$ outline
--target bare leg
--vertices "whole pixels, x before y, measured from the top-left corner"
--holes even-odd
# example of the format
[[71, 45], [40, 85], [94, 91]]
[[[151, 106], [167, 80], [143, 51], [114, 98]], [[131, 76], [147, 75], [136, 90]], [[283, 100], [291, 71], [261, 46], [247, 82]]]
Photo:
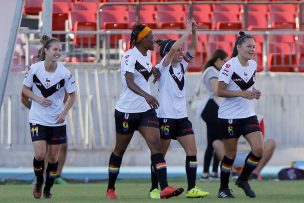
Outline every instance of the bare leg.
[[276, 144], [274, 140], [272, 139], [268, 139], [270, 140], [265, 141], [264, 146], [263, 156], [262, 157], [253, 173], [256, 173], [254, 174], [259, 175], [261, 171], [265, 166], [271, 158], [276, 147]]
[[222, 160], [225, 154], [225, 150], [224, 145], [222, 140], [217, 140], [219, 139], [215, 140], [212, 144], [215, 151], [217, 157], [219, 161], [223, 161]]

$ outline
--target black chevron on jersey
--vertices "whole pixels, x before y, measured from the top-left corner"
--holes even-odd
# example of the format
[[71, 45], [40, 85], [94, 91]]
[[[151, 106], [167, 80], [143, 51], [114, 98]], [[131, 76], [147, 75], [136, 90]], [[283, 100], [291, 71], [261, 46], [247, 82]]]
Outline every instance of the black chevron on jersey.
[[169, 70], [170, 74], [178, 86], [179, 89], [182, 90], [183, 90], [184, 84], [184, 68], [182, 64], [180, 62], [181, 68], [183, 75], [181, 80], [180, 81], [174, 73], [172, 65], [170, 66]]
[[135, 65], [135, 69], [140, 73], [141, 73], [146, 80], [147, 81], [148, 81], [150, 76], [152, 75], [152, 71], [150, 72], [143, 66], [137, 61], [136, 61]]
[[239, 89], [246, 90], [251, 87], [254, 83], [255, 71], [248, 82], [244, 81], [239, 75], [234, 72], [232, 75], [231, 79], [241, 88]]
[[60, 80], [60, 81], [49, 88], [45, 88], [43, 84], [34, 73], [33, 77], [33, 81], [37, 87], [40, 91], [42, 95], [46, 98], [52, 95], [56, 92], [61, 88], [64, 87], [65, 81], [64, 79]]

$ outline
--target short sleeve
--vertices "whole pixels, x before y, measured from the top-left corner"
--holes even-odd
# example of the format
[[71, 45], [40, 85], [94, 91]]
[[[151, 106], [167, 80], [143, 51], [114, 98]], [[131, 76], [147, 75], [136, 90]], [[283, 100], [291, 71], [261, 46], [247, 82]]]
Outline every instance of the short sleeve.
[[33, 66], [31, 66], [28, 71], [25, 75], [25, 77], [23, 83], [24, 85], [30, 88], [32, 88], [33, 84], [33, 77], [34, 73], [32, 72], [34, 72], [34, 68], [31, 67]]
[[218, 81], [222, 81], [226, 83], [227, 84], [231, 83], [230, 82], [233, 71], [233, 70], [232, 66], [230, 62], [225, 63], [222, 67], [222, 68], [219, 73], [218, 77]]
[[134, 73], [135, 71], [135, 63], [136, 61], [134, 57], [131, 53], [132, 52], [130, 52], [126, 53], [123, 57], [122, 62], [122, 70], [125, 74], [125, 72], [129, 72]]
[[169, 66], [172, 64], [169, 64], [169, 65], [165, 67], [162, 65], [165, 58], [165, 56], [155, 67], [161, 72], [163, 72], [164, 69], [169, 68]]
[[67, 93], [71, 93], [76, 92], [77, 88], [75, 80], [72, 74], [69, 72], [70, 73], [66, 74], [65, 81], [65, 89]]
[[206, 84], [204, 85], [210, 84], [210, 79], [215, 78], [217, 79], [218, 78], [218, 74], [214, 69], [213, 67], [209, 67], [206, 71], [205, 75], [204, 73], [202, 79], [204, 84]]

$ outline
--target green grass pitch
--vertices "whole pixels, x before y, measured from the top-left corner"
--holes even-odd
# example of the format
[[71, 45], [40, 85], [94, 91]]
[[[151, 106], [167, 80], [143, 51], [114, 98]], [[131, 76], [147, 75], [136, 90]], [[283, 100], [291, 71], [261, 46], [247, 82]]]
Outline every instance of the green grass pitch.
[[[166, 200], [150, 200], [148, 197], [148, 192], [150, 185], [149, 180], [137, 180], [131, 179], [127, 180], [118, 180], [116, 187], [119, 196], [119, 200], [110, 202], [128, 203], [147, 203], [161, 201], [168, 203], [184, 203], [196, 203], [200, 202], [207, 203], [227, 202], [240, 203], [248, 203], [252, 202], [259, 203], [275, 203], [284, 202], [288, 203], [297, 202], [299, 203], [304, 202], [304, 181], [275, 181], [271, 180], [261, 181], [251, 181], [251, 186], [257, 192], [257, 197], [253, 199], [246, 197], [242, 190], [234, 185], [234, 181], [230, 181], [230, 186], [236, 198], [234, 199], [218, 199], [217, 194], [219, 185], [219, 181], [213, 182], [203, 182], [197, 181], [197, 185], [205, 190], [210, 192], [210, 196], [203, 199], [186, 199], [184, 193], [183, 195]], [[106, 182], [101, 182], [99, 183], [59, 185], [54, 185], [52, 192], [53, 196], [52, 200], [35, 200], [32, 196], [32, 191], [33, 185], [29, 184], [8, 184], [0, 185], [0, 203], [29, 203], [36, 202], [75, 203], [92, 203], [109, 202], [105, 198]], [[179, 186], [186, 187], [186, 179], [170, 179], [170, 184], [174, 186]]]

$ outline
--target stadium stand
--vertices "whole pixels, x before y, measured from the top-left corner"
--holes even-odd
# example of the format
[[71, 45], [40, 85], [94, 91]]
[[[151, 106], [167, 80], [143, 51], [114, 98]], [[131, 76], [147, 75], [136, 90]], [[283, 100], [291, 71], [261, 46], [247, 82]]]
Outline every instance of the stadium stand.
[[[303, 62], [302, 56], [296, 49], [293, 44], [300, 42], [300, 35], [290, 33], [300, 30], [304, 24], [300, 14], [300, 1], [296, 0], [289, 0], [285, 1], [275, 0], [245, 0], [225, 1], [224, 5], [221, 0], [207, 1], [136, 0], [54, 0], [53, 9], [53, 31], [61, 31], [64, 33], [58, 35], [61, 40], [69, 40], [65, 45], [77, 48], [92, 48], [106, 43], [112, 49], [119, 48], [122, 43], [124, 48], [128, 47], [126, 32], [137, 23], [142, 23], [147, 25], [157, 32], [159, 30], [168, 29], [180, 31], [185, 28], [185, 22], [188, 17], [192, 17], [197, 21], [199, 28], [199, 39], [200, 43], [198, 52], [200, 57], [189, 70], [198, 71], [197, 66], [198, 61], [204, 62], [210, 51], [218, 47], [226, 48], [226, 51], [231, 51], [235, 39], [235, 35], [240, 30], [244, 30], [260, 32], [256, 37], [256, 58], [259, 67], [259, 71], [265, 70], [284, 71], [289, 70], [293, 71], [302, 70]], [[26, 0], [24, 7], [24, 16], [36, 16], [43, 10], [42, 5], [42, 0]], [[102, 32], [116, 30], [114, 33], [105, 35], [101, 34], [99, 36], [102, 44], [96, 44], [97, 34], [84, 34], [85, 31], [91, 32], [100, 31]], [[289, 30], [292, 32], [283, 35], [271, 34], [276, 30]], [[263, 63], [263, 56], [267, 55], [266, 49], [271, 56], [266, 58], [267, 63]], [[233, 35], [228, 32], [224, 35], [220, 35], [225, 31], [236, 31]], [[93, 61], [91, 60], [84, 60], [75, 58], [73, 61]], [[264, 31], [268, 31], [267, 40], [263, 34]], [[287, 64], [291, 64], [292, 68], [285, 68]], [[212, 32], [212, 34], [208, 32], [205, 35], [203, 30]], [[67, 31], [72, 32], [65, 37]], [[19, 56], [17, 50], [15, 56]], [[293, 67], [299, 65], [299, 69]], [[284, 67], [282, 68], [276, 68], [280, 66]], [[267, 66], [263, 68], [263, 64]], [[68, 21], [68, 28], [66, 25]]]

